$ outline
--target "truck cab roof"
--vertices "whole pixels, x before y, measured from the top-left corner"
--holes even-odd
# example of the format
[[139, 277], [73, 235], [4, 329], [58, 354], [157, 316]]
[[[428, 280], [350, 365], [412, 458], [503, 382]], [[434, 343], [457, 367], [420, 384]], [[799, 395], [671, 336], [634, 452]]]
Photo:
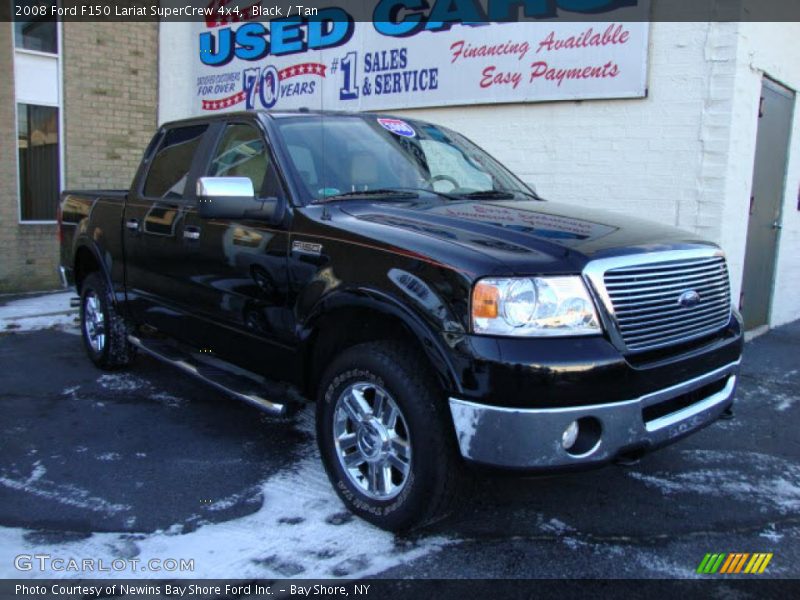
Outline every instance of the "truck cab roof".
[[[170, 121], [160, 125], [163, 129], [198, 122], [211, 122], [223, 120], [234, 120], [238, 118], [251, 118], [260, 116], [269, 119], [278, 120], [288, 118], [325, 116], [326, 117], [355, 118], [396, 118], [392, 115], [384, 113], [324, 110], [315, 110], [304, 108], [293, 110], [287, 110], [273, 111], [262, 109], [247, 110], [221, 113], [210, 115], [203, 115]], [[417, 119], [404, 119], [415, 122], [422, 122]]]

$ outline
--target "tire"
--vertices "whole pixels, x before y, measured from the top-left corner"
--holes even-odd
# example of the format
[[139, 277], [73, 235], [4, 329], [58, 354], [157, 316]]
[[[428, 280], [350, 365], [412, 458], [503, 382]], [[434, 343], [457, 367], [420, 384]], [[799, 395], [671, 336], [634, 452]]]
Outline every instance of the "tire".
[[106, 370], [116, 370], [129, 365], [135, 355], [135, 348], [127, 341], [127, 327], [113, 300], [113, 295], [101, 273], [93, 272], [88, 275], [82, 284], [80, 312], [82, 339], [88, 356], [97, 367]]
[[[394, 342], [376, 342], [355, 346], [337, 357], [323, 375], [318, 394], [316, 426], [319, 448], [328, 477], [339, 496], [353, 513], [383, 529], [396, 532], [408, 531], [441, 520], [454, 509], [464, 482], [463, 465], [457, 447], [448, 408], [440, 389], [424, 361], [411, 347]], [[392, 402], [399, 414], [393, 419]], [[407, 465], [405, 474], [399, 465]]]

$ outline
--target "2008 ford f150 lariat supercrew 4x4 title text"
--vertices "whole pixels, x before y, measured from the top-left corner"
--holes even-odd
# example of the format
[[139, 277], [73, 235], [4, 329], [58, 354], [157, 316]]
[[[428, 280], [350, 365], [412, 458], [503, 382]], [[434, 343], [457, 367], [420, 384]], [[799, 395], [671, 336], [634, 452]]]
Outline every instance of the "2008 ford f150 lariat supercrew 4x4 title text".
[[60, 205], [62, 276], [79, 291], [83, 339], [90, 358], [102, 369], [127, 367], [137, 350], [150, 354], [272, 414], [282, 415], [307, 402], [316, 403], [317, 440], [329, 479], [349, 510], [388, 530], [407, 530], [443, 517], [464, 492], [462, 484], [474, 464], [525, 472], [586, 468], [633, 456], [674, 441], [709, 424], [731, 409], [742, 349], [742, 322], [731, 304], [726, 258], [718, 247], [687, 232], [633, 218], [544, 201], [513, 174], [462, 135], [434, 124], [379, 115], [299, 111], [235, 113], [165, 124], [152, 139], [129, 191], [65, 192]]

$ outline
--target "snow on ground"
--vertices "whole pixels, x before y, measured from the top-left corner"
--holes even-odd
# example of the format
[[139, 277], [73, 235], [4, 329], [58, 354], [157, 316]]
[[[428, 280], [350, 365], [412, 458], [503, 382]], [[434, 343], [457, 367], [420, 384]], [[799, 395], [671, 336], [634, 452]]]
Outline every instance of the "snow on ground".
[[[32, 472], [26, 477], [13, 477], [6, 473], [0, 473], [0, 485], [14, 490], [23, 491], [29, 494], [47, 499], [57, 504], [67, 505], [93, 511], [113, 514], [125, 510], [129, 510], [130, 506], [110, 503], [102, 498], [92, 496], [90, 492], [77, 486], [72, 485], [56, 484], [45, 479], [47, 469], [37, 461]], [[2, 555], [7, 548], [3, 548], [0, 552]]]
[[727, 452], [707, 450], [686, 450], [681, 453], [690, 461], [697, 464], [696, 468], [687, 468], [679, 472], [652, 473], [648, 474], [636, 471], [629, 472], [629, 476], [659, 491], [666, 496], [677, 494], [697, 494], [729, 498], [744, 502], [754, 502], [761, 506], [776, 509], [783, 514], [792, 514], [800, 510], [800, 466], [781, 458], [754, 452], [735, 451]]
[[134, 392], [152, 387], [149, 382], [142, 378], [134, 375], [125, 373], [119, 374], [105, 374], [100, 376], [97, 381], [102, 388], [116, 392]]
[[75, 294], [71, 291], [39, 295], [31, 295], [0, 305], [0, 333], [8, 331], [29, 331], [42, 329], [57, 328], [72, 332], [77, 332], [76, 318], [78, 314], [77, 309], [70, 308], [70, 300]]
[[[303, 456], [296, 464], [262, 482], [263, 504], [259, 511], [245, 517], [221, 523], [207, 523], [184, 535], [181, 524], [151, 534], [95, 533], [86, 538], [46, 544], [22, 528], [0, 528], [0, 577], [75, 577], [81, 574], [65, 572], [19, 572], [14, 569], [14, 556], [24, 553], [48, 553], [55, 557], [90, 557], [108, 564], [116, 558], [137, 558], [143, 565], [150, 559], [194, 559], [194, 572], [169, 572], [169, 577], [224, 578], [235, 572], [239, 578], [342, 577], [361, 577], [374, 574], [434, 552], [455, 541], [441, 537], [404, 540], [374, 527], [348, 513], [331, 487], [322, 467], [315, 443], [311, 441], [303, 451]], [[112, 510], [116, 507], [96, 504], [100, 499], [81, 497], [76, 490], [56, 490], [46, 481], [46, 473], [38, 468], [28, 478], [0, 483], [36, 494], [45, 494], [57, 500], [59, 491], [64, 493], [64, 501], [79, 502], [99, 510]], [[313, 431], [313, 415], [307, 411], [298, 416], [297, 427], [308, 432]], [[120, 578], [148, 576], [148, 572], [136, 573], [127, 570], [103, 574]], [[224, 499], [235, 503], [236, 498]]]

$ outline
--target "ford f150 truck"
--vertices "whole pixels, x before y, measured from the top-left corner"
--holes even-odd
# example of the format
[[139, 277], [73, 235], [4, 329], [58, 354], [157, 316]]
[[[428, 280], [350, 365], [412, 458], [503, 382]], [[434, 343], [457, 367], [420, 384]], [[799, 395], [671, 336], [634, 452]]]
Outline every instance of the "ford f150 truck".
[[680, 230], [624, 216], [543, 201], [531, 188], [461, 134], [435, 124], [380, 115], [301, 111], [236, 113], [165, 124], [153, 136], [129, 191], [67, 191], [60, 206], [62, 276], [79, 292], [83, 339], [89, 358], [102, 370], [127, 367], [137, 350], [154, 356], [272, 414], [282, 415], [307, 402], [315, 403], [318, 446], [331, 483], [349, 510], [388, 530], [406, 530], [440, 518], [459, 496], [466, 466], [477, 464], [527, 473], [591, 467], [636, 456], [692, 433], [722, 416], [732, 405], [742, 349], [742, 321], [731, 305], [727, 263], [719, 247]]

